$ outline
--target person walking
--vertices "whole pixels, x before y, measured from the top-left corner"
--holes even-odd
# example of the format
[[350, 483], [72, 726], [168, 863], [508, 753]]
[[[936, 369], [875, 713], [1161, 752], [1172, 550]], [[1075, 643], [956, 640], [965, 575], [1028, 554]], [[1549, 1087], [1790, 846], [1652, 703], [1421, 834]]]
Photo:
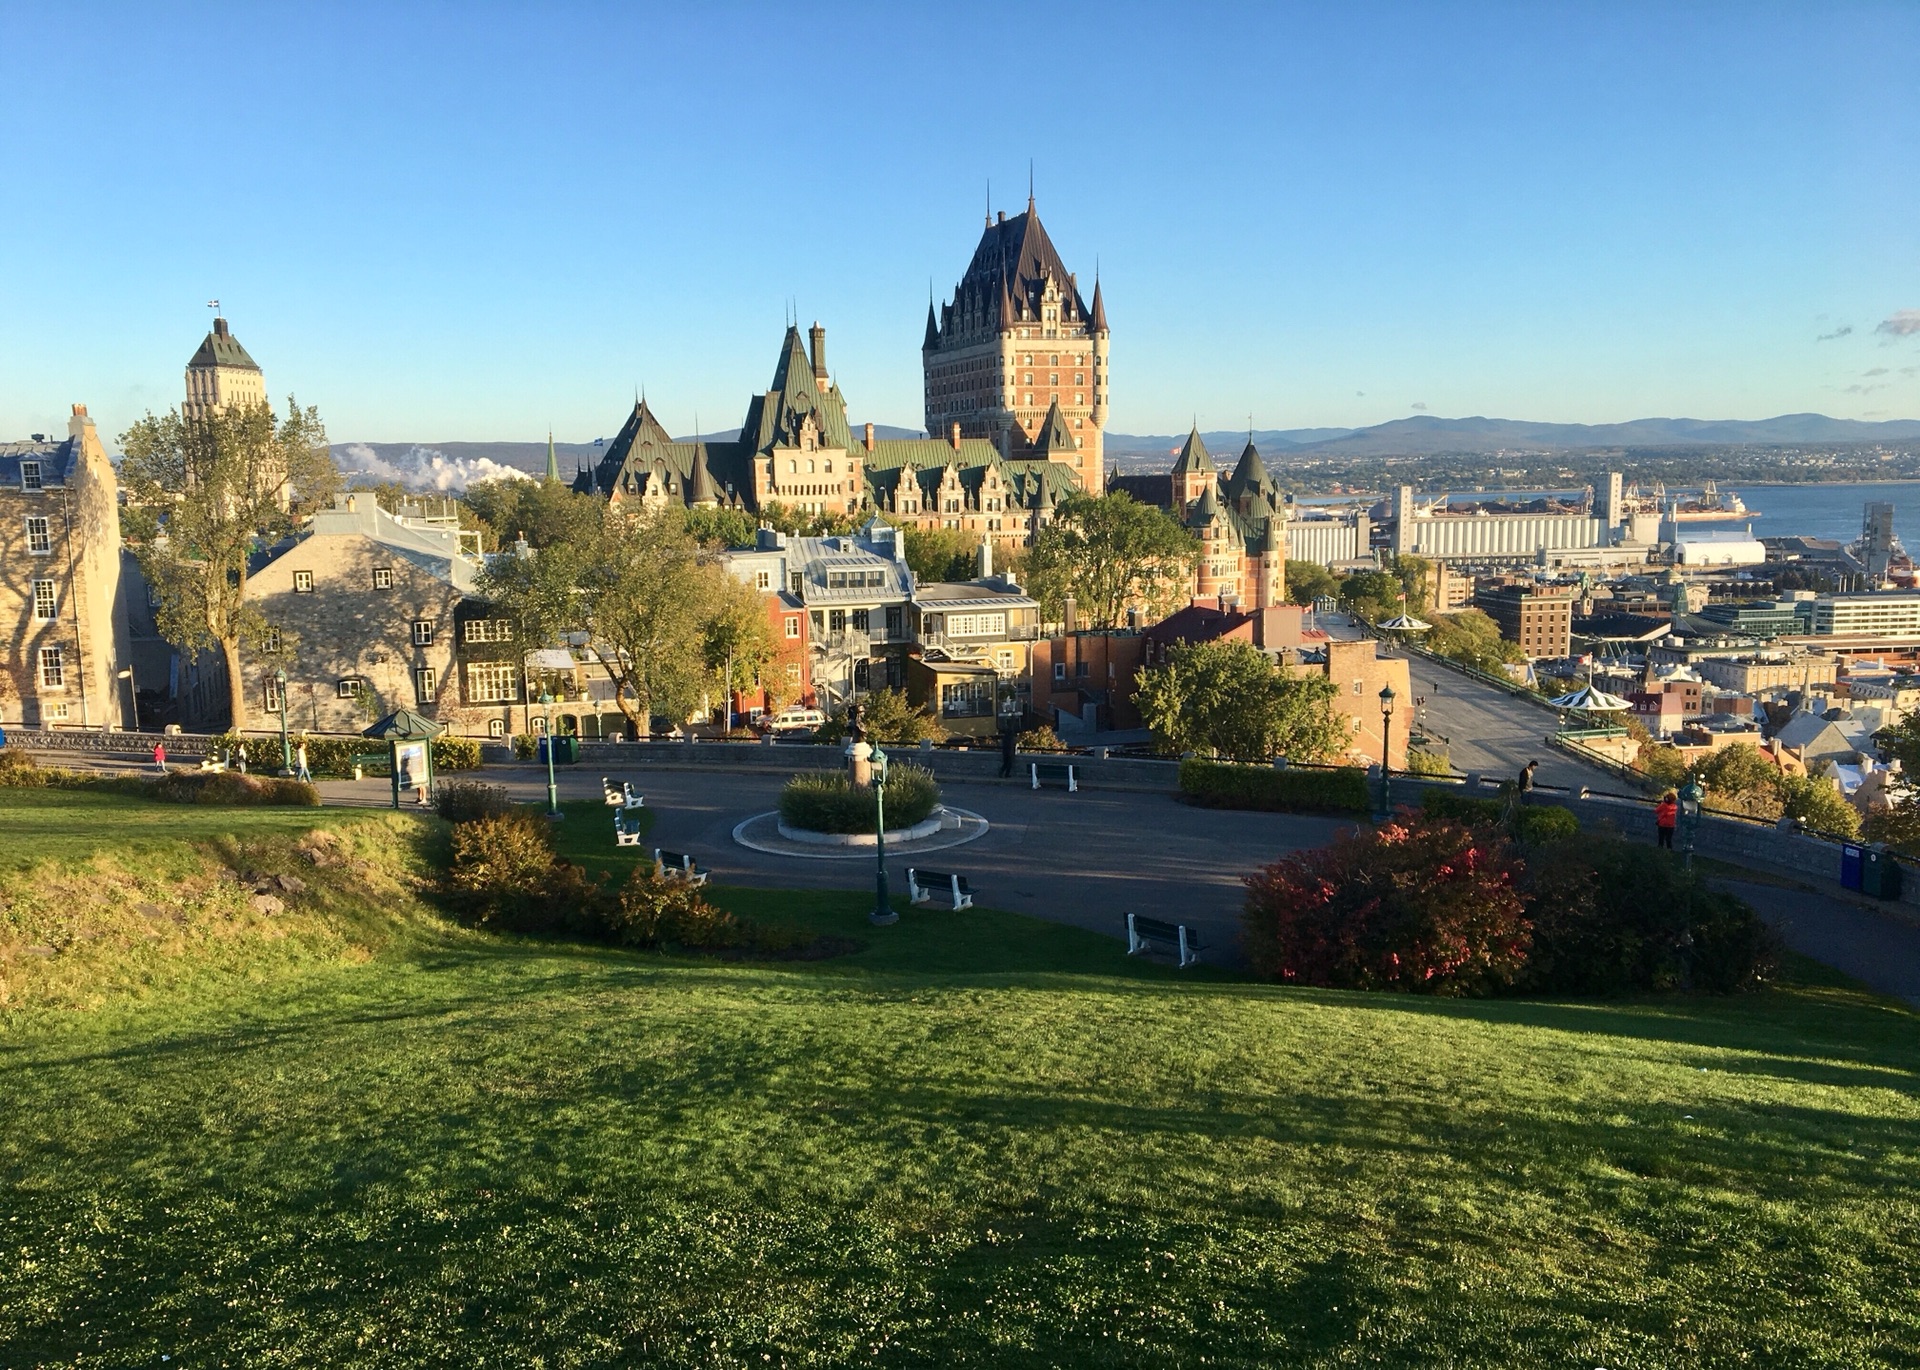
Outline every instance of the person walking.
[[242, 775], [247, 774], [247, 754], [244, 742], [237, 747], [235, 754], [236, 758], [236, 769]]
[[164, 775], [166, 771], [166, 750], [163, 743], [156, 741], [153, 750], [153, 761], [158, 771]]
[[310, 773], [307, 746], [303, 740], [296, 749], [296, 779], [302, 782], [310, 783], [312, 778]]
[[1655, 818], [1658, 847], [1673, 850], [1678, 813], [1676, 792], [1669, 790], [1662, 795], [1655, 808]]

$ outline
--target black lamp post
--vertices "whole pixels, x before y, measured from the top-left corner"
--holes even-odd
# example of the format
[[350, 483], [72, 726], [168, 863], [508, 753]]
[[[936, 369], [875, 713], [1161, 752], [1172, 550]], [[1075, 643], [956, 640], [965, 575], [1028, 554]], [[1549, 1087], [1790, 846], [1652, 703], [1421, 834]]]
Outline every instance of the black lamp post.
[[870, 925], [883, 926], [897, 923], [899, 916], [891, 907], [889, 886], [886, 865], [884, 795], [889, 760], [883, 749], [875, 743], [870, 756], [871, 778], [876, 797], [876, 906], [869, 916]]
[[1382, 762], [1381, 817], [1386, 817], [1391, 815], [1390, 776], [1391, 772], [1391, 727], [1396, 698], [1395, 693], [1390, 684], [1383, 687], [1379, 695], [1382, 720]]
[[130, 713], [134, 732], [140, 731], [140, 726], [137, 697], [137, 691], [132, 667], [128, 666], [117, 672], [116, 678], [127, 680], [129, 689]]
[[284, 668], [276, 668], [274, 675], [278, 705], [283, 757], [279, 774], [283, 777], [292, 775], [292, 760], [288, 732], [288, 713], [287, 678]]

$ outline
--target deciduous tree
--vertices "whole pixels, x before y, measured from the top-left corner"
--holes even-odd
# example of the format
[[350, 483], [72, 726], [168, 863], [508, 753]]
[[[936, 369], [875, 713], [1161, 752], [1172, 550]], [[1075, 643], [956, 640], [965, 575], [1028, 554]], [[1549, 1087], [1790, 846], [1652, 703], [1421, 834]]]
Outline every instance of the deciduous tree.
[[1026, 563], [1031, 589], [1050, 618], [1060, 618], [1068, 595], [1075, 599], [1077, 619], [1085, 626], [1110, 629], [1123, 623], [1128, 608], [1138, 606], [1157, 619], [1187, 598], [1201, 546], [1191, 533], [1157, 507], [1138, 503], [1122, 491], [1100, 496], [1074, 492], [1058, 505], [1054, 520], [1036, 534]]
[[1318, 561], [1288, 560], [1285, 566], [1286, 587], [1289, 600], [1298, 605], [1311, 605], [1317, 598], [1336, 593], [1337, 582], [1332, 573]]
[[1348, 721], [1332, 707], [1337, 688], [1324, 675], [1286, 672], [1250, 643], [1232, 640], [1171, 648], [1166, 662], [1143, 672], [1134, 700], [1161, 750], [1173, 754], [1192, 752], [1241, 760], [1265, 760], [1280, 754], [1298, 762], [1320, 762], [1340, 755], [1350, 738]]

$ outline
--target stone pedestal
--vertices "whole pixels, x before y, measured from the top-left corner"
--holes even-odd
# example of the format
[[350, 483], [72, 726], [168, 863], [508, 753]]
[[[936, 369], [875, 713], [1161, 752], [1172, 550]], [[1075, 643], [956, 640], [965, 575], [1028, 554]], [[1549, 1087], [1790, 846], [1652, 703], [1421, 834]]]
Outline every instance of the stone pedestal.
[[872, 771], [871, 756], [873, 749], [871, 745], [864, 741], [851, 743], [847, 749], [848, 773], [851, 783], [857, 786], [866, 787], [872, 785]]

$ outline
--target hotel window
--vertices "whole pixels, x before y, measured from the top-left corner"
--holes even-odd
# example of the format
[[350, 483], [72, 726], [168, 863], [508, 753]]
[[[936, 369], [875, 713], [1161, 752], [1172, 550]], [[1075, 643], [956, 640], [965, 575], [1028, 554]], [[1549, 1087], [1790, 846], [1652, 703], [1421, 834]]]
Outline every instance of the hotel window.
[[25, 521], [28, 552], [35, 555], [48, 555], [51, 550], [49, 522], [45, 516], [28, 516]]
[[512, 703], [517, 697], [516, 675], [514, 666], [509, 663], [470, 663], [467, 667], [468, 703]]
[[278, 654], [281, 650], [282, 642], [280, 629], [273, 627], [268, 627], [262, 633], [259, 645], [262, 654]]
[[53, 620], [57, 614], [57, 600], [54, 581], [49, 579], [37, 579], [32, 582], [33, 617], [38, 620]]
[[385, 590], [393, 588], [393, 573], [390, 567], [373, 568], [372, 574], [373, 588], [377, 590]]
[[297, 570], [293, 574], [293, 592], [298, 593], [313, 593], [313, 575], [311, 571]]
[[42, 466], [38, 461], [23, 461], [21, 465], [21, 478], [23, 491], [37, 491], [43, 488]]
[[432, 703], [435, 695], [436, 680], [433, 668], [417, 668], [414, 673], [414, 679], [417, 702], [423, 705]]
[[435, 625], [432, 619], [412, 621], [412, 644], [416, 646], [432, 646], [434, 639]]
[[40, 648], [38, 660], [39, 669], [38, 673], [40, 688], [55, 689], [64, 688], [64, 665], [63, 648], [58, 646]]
[[366, 682], [358, 677], [349, 677], [336, 680], [336, 697], [342, 699], [356, 699], [364, 694]]
[[282, 707], [281, 691], [279, 681], [271, 676], [264, 680], [264, 697], [263, 702], [265, 711], [271, 714], [278, 714]]

